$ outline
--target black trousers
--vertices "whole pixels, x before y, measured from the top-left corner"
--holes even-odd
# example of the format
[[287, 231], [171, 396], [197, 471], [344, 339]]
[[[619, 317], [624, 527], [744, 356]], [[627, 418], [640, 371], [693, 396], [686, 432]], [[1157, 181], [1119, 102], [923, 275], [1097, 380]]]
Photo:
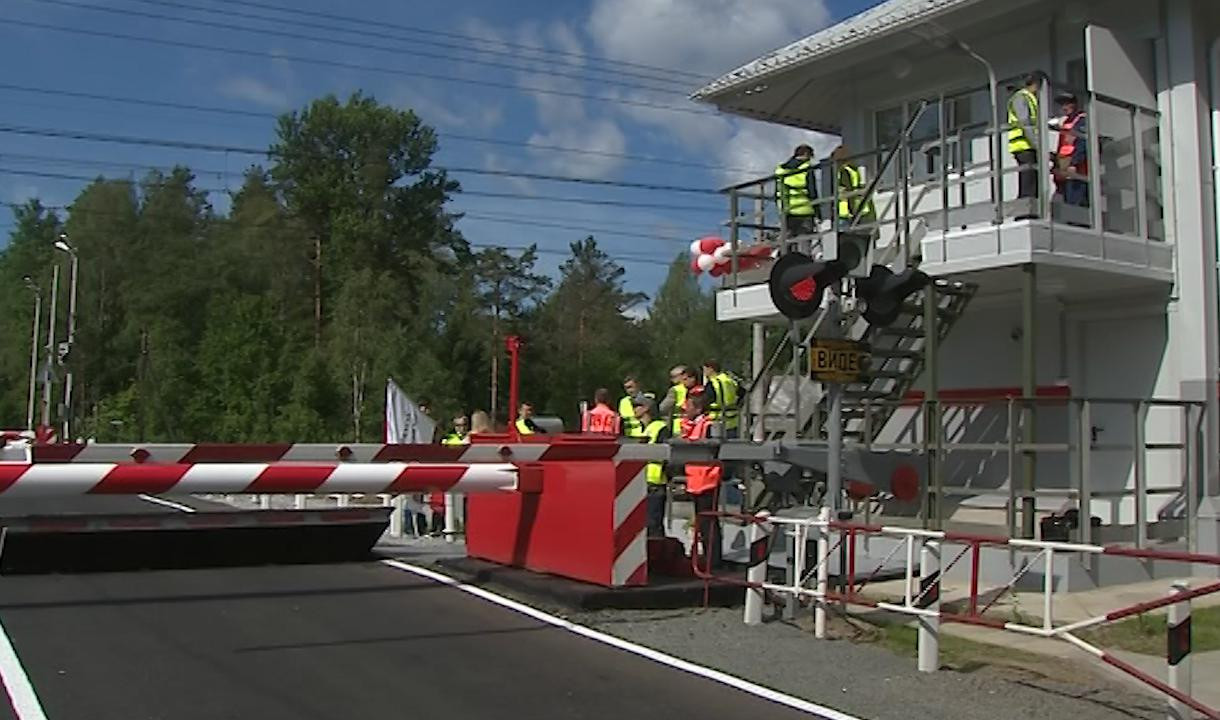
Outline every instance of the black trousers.
[[718, 510], [718, 488], [698, 494], [692, 496], [694, 505], [701, 548], [698, 548], [698, 567], [707, 568], [720, 566], [722, 559], [721, 525], [718, 517], [711, 516], [705, 517], [699, 514], [706, 512], [712, 512]]
[[1037, 162], [1037, 153], [1032, 149], [1012, 154], [1014, 158], [1020, 167], [1018, 174], [1018, 198], [1039, 197], [1039, 166]]
[[788, 237], [794, 237], [800, 235], [810, 235], [815, 233], [817, 225], [815, 216], [811, 215], [785, 215], [784, 220], [784, 224]]
[[646, 502], [647, 522], [647, 537], [666, 537], [665, 518], [665, 512], [667, 496], [667, 489], [665, 485], [648, 484]]

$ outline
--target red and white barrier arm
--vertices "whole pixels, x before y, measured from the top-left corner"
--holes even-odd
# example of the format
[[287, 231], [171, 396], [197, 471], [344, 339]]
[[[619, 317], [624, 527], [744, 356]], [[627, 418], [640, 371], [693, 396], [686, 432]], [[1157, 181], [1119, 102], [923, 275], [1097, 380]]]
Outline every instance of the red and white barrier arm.
[[540, 470], [531, 464], [444, 464], [387, 462], [383, 463], [211, 463], [187, 464], [119, 463], [70, 463], [0, 464], [0, 497], [47, 497], [98, 494], [170, 494], [239, 493], [246, 494], [345, 493], [390, 494], [430, 491], [469, 493], [508, 491], [534, 492], [540, 489]]

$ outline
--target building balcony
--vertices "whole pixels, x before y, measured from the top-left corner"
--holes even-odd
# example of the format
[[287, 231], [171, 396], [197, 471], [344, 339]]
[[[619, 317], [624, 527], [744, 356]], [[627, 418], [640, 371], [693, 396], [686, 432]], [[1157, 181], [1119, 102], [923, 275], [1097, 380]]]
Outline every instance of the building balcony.
[[[1154, 111], [1102, 96], [1076, 91], [1090, 121], [1077, 140], [1089, 161], [1081, 170], [1053, 173], [1050, 165], [1021, 168], [1007, 151], [1008, 126], [1001, 125], [998, 139], [993, 124], [979, 123], [952, 128], [948, 117], [926, 117], [960, 105], [976, 89], [921, 105], [905, 119], [908, 128], [932, 127], [935, 132], [900, 137], [894, 144], [819, 164], [815, 171], [824, 196], [816, 202], [823, 218], [835, 217], [841, 201], [857, 204], [870, 187], [841, 194], [834, 180], [843, 163], [857, 167], [870, 182], [873, 217], [854, 226], [872, 237], [870, 262], [902, 266], [911, 262], [930, 275], [977, 283], [983, 292], [1006, 290], [1022, 266], [1039, 265], [1039, 281], [1063, 296], [1167, 291], [1174, 279], [1174, 249], [1165, 236], [1159, 119]], [[811, 235], [789, 235], [780, 218], [774, 176], [724, 189], [730, 203], [729, 240], [737, 248], [763, 243], [774, 247], [776, 256], [795, 249], [816, 255], [841, 241], [834, 225], [823, 219]], [[766, 284], [769, 267], [727, 273], [716, 295], [719, 320], [782, 320], [770, 299]], [[1037, 182], [1037, 197], [1018, 197], [1018, 177], [1023, 170]], [[1047, 126], [1040, 127], [1039, 147], [1057, 147], [1058, 133]], [[1057, 88], [1043, 86], [1043, 107], [1052, 107]]]

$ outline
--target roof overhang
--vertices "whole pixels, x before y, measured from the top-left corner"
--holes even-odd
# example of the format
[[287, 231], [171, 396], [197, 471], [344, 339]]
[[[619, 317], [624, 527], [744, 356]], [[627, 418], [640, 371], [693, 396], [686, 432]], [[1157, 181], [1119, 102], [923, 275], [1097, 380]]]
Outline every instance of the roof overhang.
[[726, 74], [695, 92], [691, 98], [717, 106], [722, 112], [824, 132], [841, 133], [843, 107], [860, 85], [867, 82], [867, 71], [889, 72], [886, 63], [900, 54], [906, 62], [917, 62], [920, 58], [954, 49], [956, 33], [990, 17], [1008, 14], [1037, 0], [890, 0], [845, 21], [771, 53]]

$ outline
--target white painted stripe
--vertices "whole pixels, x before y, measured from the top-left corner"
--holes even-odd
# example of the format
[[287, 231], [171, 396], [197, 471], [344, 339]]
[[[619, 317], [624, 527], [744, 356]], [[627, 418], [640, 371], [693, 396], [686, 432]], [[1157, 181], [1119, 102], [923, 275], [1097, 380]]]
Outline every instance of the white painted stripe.
[[679, 658], [569, 621], [483, 589], [471, 586], [443, 574], [396, 560], [381, 560], [385, 565], [430, 579], [580, 636], [716, 682], [826, 720], [864, 720], [836, 710], [759, 685], [750, 681]]
[[339, 464], [322, 485], [315, 490], [316, 494], [370, 493], [383, 491], [391, 485], [406, 466], [398, 462], [392, 463]]
[[646, 478], [644, 468], [631, 480], [615, 498], [613, 518], [615, 531], [619, 528], [639, 505], [645, 502], [647, 494]]
[[195, 513], [196, 509], [188, 505], [146, 494], [141, 494], [136, 497], [142, 500], [151, 503], [167, 507], [186, 513]]
[[0, 679], [8, 696], [10, 704], [18, 720], [48, 720], [39, 699], [2, 625], [0, 625]]
[[624, 585], [630, 577], [632, 573], [647, 561], [647, 538], [646, 529], [642, 529], [640, 532], [614, 561], [612, 568], [611, 584], [617, 586]]
[[242, 493], [258, 477], [268, 465], [264, 463], [199, 463], [191, 466], [172, 490], [175, 494]]
[[13, 485], [3, 492], [4, 497], [17, 498], [82, 495], [98, 484], [116, 465], [109, 463], [75, 464], [71, 463], [47, 463], [32, 465], [21, 475]]

